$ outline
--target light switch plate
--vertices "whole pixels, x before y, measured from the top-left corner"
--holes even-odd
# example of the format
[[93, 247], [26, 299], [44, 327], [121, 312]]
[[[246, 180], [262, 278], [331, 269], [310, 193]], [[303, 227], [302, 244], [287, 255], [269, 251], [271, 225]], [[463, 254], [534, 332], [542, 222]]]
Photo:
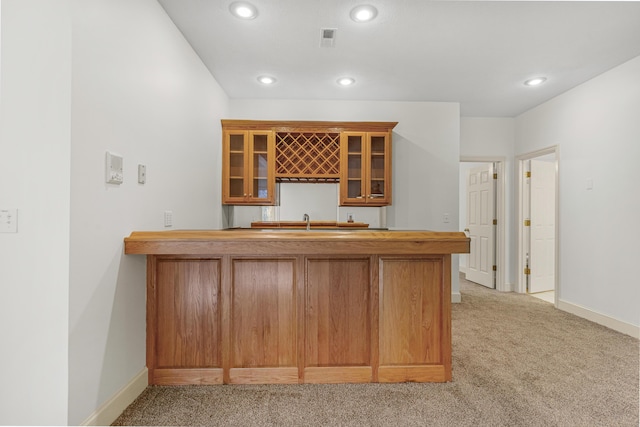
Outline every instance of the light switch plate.
[[123, 158], [120, 156], [106, 151], [106, 182], [113, 184], [123, 184]]
[[0, 233], [17, 233], [17, 209], [13, 208], [14, 209], [0, 209]]

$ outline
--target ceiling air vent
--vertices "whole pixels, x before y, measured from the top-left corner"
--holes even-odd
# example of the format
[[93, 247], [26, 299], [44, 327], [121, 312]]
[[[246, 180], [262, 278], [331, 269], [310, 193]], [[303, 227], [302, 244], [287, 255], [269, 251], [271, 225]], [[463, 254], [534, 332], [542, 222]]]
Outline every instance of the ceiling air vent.
[[338, 29], [332, 28], [322, 28], [321, 31], [321, 36], [320, 47], [334, 47], [335, 43], [335, 38], [337, 30]]

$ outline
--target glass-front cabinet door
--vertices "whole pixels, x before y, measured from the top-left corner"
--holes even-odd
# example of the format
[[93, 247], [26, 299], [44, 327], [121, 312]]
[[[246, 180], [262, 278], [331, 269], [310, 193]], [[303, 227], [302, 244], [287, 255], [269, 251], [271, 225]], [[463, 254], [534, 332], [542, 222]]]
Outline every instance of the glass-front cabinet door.
[[341, 158], [340, 205], [351, 205], [382, 206], [391, 204], [390, 164], [391, 159], [389, 134], [385, 132], [342, 132], [341, 137]]
[[234, 202], [243, 202], [245, 198], [245, 179], [247, 150], [246, 143], [246, 132], [228, 132], [225, 138], [225, 144], [226, 152], [223, 160], [227, 163], [227, 171], [224, 186], [226, 191], [223, 191], [225, 203]]
[[390, 171], [390, 145], [387, 133], [368, 133], [368, 147], [367, 154], [368, 158], [367, 165], [368, 172], [367, 195], [367, 204], [384, 205], [389, 205], [391, 202], [390, 180], [391, 176]]
[[226, 131], [224, 136], [223, 155], [223, 204], [270, 205], [275, 204], [275, 149], [273, 131]]
[[363, 175], [365, 162], [363, 147], [365, 140], [365, 133], [345, 133], [341, 150], [343, 166], [343, 173], [346, 165], [346, 176], [342, 177], [340, 181], [344, 191], [341, 191], [341, 204], [348, 203], [363, 203], [366, 191], [365, 186], [366, 182]]
[[249, 140], [251, 156], [249, 168], [251, 172], [250, 182], [248, 182], [249, 190], [249, 200], [254, 204], [275, 204], [275, 144], [273, 134], [270, 130], [269, 131], [249, 132]]

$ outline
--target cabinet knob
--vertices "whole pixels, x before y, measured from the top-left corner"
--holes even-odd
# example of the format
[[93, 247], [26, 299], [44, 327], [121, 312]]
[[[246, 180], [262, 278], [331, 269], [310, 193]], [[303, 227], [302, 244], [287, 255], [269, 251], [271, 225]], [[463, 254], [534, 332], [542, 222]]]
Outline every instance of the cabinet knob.
[[244, 193], [244, 197], [247, 197], [247, 193]]

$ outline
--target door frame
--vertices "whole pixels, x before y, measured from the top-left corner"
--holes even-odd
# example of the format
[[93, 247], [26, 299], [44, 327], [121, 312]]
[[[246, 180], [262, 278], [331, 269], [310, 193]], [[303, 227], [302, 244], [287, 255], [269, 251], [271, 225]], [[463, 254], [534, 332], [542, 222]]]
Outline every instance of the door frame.
[[518, 184], [516, 189], [517, 193], [517, 256], [517, 276], [515, 292], [526, 294], [526, 276], [524, 273], [526, 248], [524, 248], [524, 222], [525, 218], [523, 210], [523, 197], [525, 181], [525, 162], [535, 158], [550, 154], [554, 154], [556, 167], [555, 174], [555, 229], [554, 292], [554, 307], [558, 307], [560, 284], [560, 225], [559, 211], [560, 197], [559, 175], [560, 161], [560, 152], [558, 144], [538, 150], [520, 155], [515, 157], [517, 168]]
[[496, 228], [495, 245], [495, 251], [496, 255], [495, 262], [497, 266], [496, 273], [496, 285], [495, 289], [502, 292], [512, 292], [511, 285], [507, 286], [505, 282], [507, 267], [507, 263], [505, 251], [505, 233], [506, 227], [505, 204], [505, 193], [506, 171], [505, 167], [506, 157], [500, 156], [460, 156], [459, 163], [467, 162], [494, 163], [495, 165], [494, 173], [498, 175], [494, 202], [495, 206], [497, 224]]

